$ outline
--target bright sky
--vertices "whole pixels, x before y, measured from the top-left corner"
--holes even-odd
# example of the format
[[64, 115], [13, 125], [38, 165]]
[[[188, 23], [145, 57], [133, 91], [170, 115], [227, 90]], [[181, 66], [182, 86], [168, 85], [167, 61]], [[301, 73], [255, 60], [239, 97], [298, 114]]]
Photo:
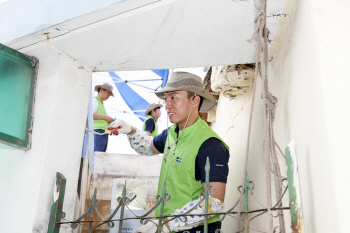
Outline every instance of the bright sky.
[[[113, 80], [109, 76], [108, 72], [103, 72], [99, 73], [93, 73], [92, 78], [93, 86], [105, 83], [110, 83], [113, 87], [113, 91], [114, 97], [111, 97], [103, 103], [106, 109], [107, 114], [113, 118], [124, 119], [134, 126], [142, 129], [143, 123], [135, 114], [131, 112], [131, 110], [120, 95], [117, 89], [113, 84]], [[126, 136], [122, 134], [117, 136], [109, 136], [109, 141], [107, 151], [109, 153], [131, 154], [135, 154], [137, 153], [131, 148]], [[125, 80], [136, 80], [157, 79], [161, 78], [153, 72], [148, 70], [143, 71], [127, 71], [115, 72], [119, 77]], [[129, 86], [149, 103], [157, 103], [164, 104], [163, 100], [159, 99], [152, 91], [152, 90], [129, 83]], [[204, 79], [206, 73], [203, 67], [198, 67], [194, 68], [178, 68], [170, 71], [170, 75], [174, 71], [184, 71], [194, 73]], [[161, 133], [167, 126], [167, 117], [165, 108], [161, 107], [161, 116], [158, 120], [158, 133]], [[156, 81], [150, 81], [136, 82], [136, 84], [155, 89], [161, 85], [161, 79]], [[130, 113], [123, 113], [123, 111], [129, 112]], [[172, 125], [169, 121], [168, 126]], [[93, 95], [96, 96], [97, 92]]]

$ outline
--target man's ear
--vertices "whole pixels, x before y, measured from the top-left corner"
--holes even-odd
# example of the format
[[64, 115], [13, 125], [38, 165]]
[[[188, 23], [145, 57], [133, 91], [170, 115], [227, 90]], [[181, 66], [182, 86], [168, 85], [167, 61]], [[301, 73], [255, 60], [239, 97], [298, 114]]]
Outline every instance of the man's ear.
[[194, 103], [198, 105], [199, 105], [200, 101], [200, 96], [195, 94], [193, 97]]

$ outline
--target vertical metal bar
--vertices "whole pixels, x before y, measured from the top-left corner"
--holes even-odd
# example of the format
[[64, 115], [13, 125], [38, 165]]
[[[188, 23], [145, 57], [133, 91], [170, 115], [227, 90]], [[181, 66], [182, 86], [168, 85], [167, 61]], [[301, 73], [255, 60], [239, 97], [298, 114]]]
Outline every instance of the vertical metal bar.
[[57, 172], [56, 175], [56, 179], [54, 191], [54, 198], [53, 203], [51, 207], [49, 223], [48, 229], [47, 233], [59, 233], [60, 227], [59, 223], [56, 226], [56, 222], [61, 222], [63, 204], [65, 191], [66, 182], [66, 178], [61, 173]]
[[285, 152], [287, 168], [287, 175], [289, 195], [290, 207], [290, 212], [292, 223], [292, 233], [303, 233], [304, 231], [303, 215], [301, 198], [301, 194], [299, 181], [298, 170], [297, 159], [295, 150], [294, 141], [289, 143], [288, 147], [286, 147]]
[[[161, 199], [162, 197], [160, 208], [159, 216], [162, 216], [163, 214], [165, 201], [163, 200], [165, 200], [166, 186], [165, 182], [164, 182], [162, 190], [162, 195]], [[158, 221], [158, 227], [157, 232], [160, 233], [161, 233], [162, 225], [162, 218], [159, 218]]]
[[[209, 176], [210, 166], [209, 157], [207, 157], [207, 159], [205, 167], [206, 178], [205, 179], [205, 212], [206, 214], [208, 213], [209, 197]], [[205, 215], [204, 222], [204, 233], [208, 233], [208, 216], [209, 215]]]
[[[248, 211], [248, 186], [249, 182], [248, 175], [246, 175], [246, 179], [244, 191], [245, 193], [244, 192], [245, 198], [245, 211]], [[245, 214], [244, 231], [245, 233], [249, 233], [249, 227], [248, 229], [249, 219], [249, 214]]]
[[[126, 195], [126, 182], [125, 180], [125, 184], [123, 188], [122, 195], [122, 202], [120, 215], [120, 219], [122, 219], [124, 216], [125, 203]], [[122, 233], [123, 220], [120, 220], [119, 223], [119, 228], [118, 233]]]
[[90, 220], [88, 228], [88, 232], [90, 233], [92, 228], [92, 224], [94, 212], [95, 203], [96, 199], [97, 190], [95, 187], [94, 193], [92, 198], [92, 202], [90, 216]]

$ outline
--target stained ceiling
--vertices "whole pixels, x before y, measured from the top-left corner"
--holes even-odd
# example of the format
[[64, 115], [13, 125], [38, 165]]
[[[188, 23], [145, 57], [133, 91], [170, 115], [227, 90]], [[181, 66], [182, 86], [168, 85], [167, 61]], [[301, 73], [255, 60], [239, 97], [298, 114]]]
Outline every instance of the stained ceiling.
[[[169, 0], [165, 1], [155, 0], [145, 1], [124, 1], [84, 15], [5, 44], [28, 54], [35, 54], [37, 50], [47, 47], [47, 44], [71, 57], [83, 65], [95, 71], [158, 69], [182, 67], [210, 66], [215, 65], [253, 63], [255, 58], [255, 45], [247, 41], [254, 33], [255, 4], [253, 0], [242, 1], [228, 0]], [[285, 16], [282, 10], [287, 0], [269, 0], [267, 12], [267, 26], [270, 33], [269, 40], [273, 39], [279, 24], [279, 20]]]

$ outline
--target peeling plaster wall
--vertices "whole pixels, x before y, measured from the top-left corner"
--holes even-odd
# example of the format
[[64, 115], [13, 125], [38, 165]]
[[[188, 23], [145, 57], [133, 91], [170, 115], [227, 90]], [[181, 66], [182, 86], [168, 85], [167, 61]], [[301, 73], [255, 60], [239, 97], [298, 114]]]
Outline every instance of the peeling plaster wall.
[[[88, 103], [88, 97], [90, 92], [91, 70], [77, 69], [81, 65], [65, 55], [47, 45], [31, 51], [25, 51], [28, 55], [38, 57], [39, 64], [34, 111], [34, 119], [32, 143], [32, 149], [25, 151], [0, 149], [0, 185], [1, 189], [0, 198], [1, 232], [47, 232], [49, 218], [56, 172], [61, 172], [67, 179], [65, 198], [63, 209], [67, 214], [66, 219], [73, 219], [79, 168]], [[59, 232], [71, 232], [71, 229], [64, 228]]]
[[[239, 193], [236, 188], [242, 183], [244, 158], [244, 140], [246, 137], [247, 120], [249, 116], [247, 111], [243, 108], [250, 102], [244, 96], [240, 95], [233, 99], [225, 98], [221, 92], [216, 109], [216, 121], [212, 123], [211, 127], [225, 142], [230, 148], [229, 172], [226, 189], [225, 204], [225, 210], [231, 208], [239, 197]], [[222, 228], [224, 232], [233, 232], [238, 230], [236, 221], [230, 217], [226, 217], [225, 221], [223, 221]]]
[[[348, 168], [350, 161], [347, 145], [350, 137], [350, 106], [347, 102], [350, 98], [348, 72], [348, 63], [350, 59], [349, 30], [350, 18], [348, 11], [350, 3], [343, 1], [332, 2], [307, 0], [301, 1], [290, 0], [285, 7], [287, 18], [282, 20], [282, 26], [277, 33], [270, 50], [269, 77], [270, 92], [278, 98], [274, 124], [275, 138], [283, 150], [291, 140], [295, 139], [304, 217], [304, 226], [305, 232], [336, 232], [347, 233], [350, 226], [349, 219], [350, 202], [348, 199], [349, 187], [346, 185], [350, 179]], [[240, 96], [231, 101], [220, 96], [217, 113], [217, 120], [213, 127], [224, 139], [229, 145], [231, 150], [229, 183], [226, 196], [226, 204], [232, 206], [238, 195], [232, 196], [231, 192], [236, 193], [235, 188], [242, 183], [243, 168], [251, 99], [252, 95], [251, 90], [244, 96]], [[248, 175], [255, 183], [255, 195], [262, 204], [266, 206], [266, 196], [264, 163], [262, 145], [264, 131], [261, 92], [261, 80], [258, 81], [252, 128], [251, 151], [249, 159]], [[251, 228], [267, 231], [266, 215], [251, 222]], [[233, 221], [225, 221], [223, 225], [224, 232], [230, 232], [237, 227], [237, 220]], [[250, 209], [263, 207], [252, 197], [249, 201]], [[286, 226], [287, 232], [291, 232], [288, 211], [285, 211]], [[285, 175], [285, 162], [280, 159], [282, 170]], [[230, 122], [231, 127], [227, 129], [224, 124], [219, 122]], [[284, 198], [284, 206], [288, 206], [288, 199]]]
[[[246, 154], [249, 120], [251, 110], [252, 96], [252, 86], [246, 94], [238, 96], [232, 99], [225, 97], [221, 94], [217, 105], [216, 120], [212, 125], [213, 130], [226, 142], [230, 149], [229, 174], [226, 188], [225, 205], [225, 211], [234, 206], [240, 195], [236, 187], [244, 184], [244, 169]], [[265, 169], [262, 147], [264, 129], [262, 119], [263, 113], [260, 99], [261, 92], [257, 90], [253, 114], [252, 130], [250, 144], [250, 150], [248, 162], [248, 178], [255, 183], [254, 196], [249, 195], [249, 210], [265, 208], [260, 203], [266, 206]], [[238, 219], [233, 217], [227, 216], [223, 222], [222, 228], [224, 232], [234, 232], [242, 229], [238, 227]], [[254, 229], [268, 233], [267, 215], [265, 214], [252, 221], [250, 226]], [[287, 217], [286, 226], [290, 225]], [[244, 210], [244, 201], [241, 209]], [[234, 211], [238, 210], [237, 206]], [[281, 173], [285, 175], [286, 172]]]

